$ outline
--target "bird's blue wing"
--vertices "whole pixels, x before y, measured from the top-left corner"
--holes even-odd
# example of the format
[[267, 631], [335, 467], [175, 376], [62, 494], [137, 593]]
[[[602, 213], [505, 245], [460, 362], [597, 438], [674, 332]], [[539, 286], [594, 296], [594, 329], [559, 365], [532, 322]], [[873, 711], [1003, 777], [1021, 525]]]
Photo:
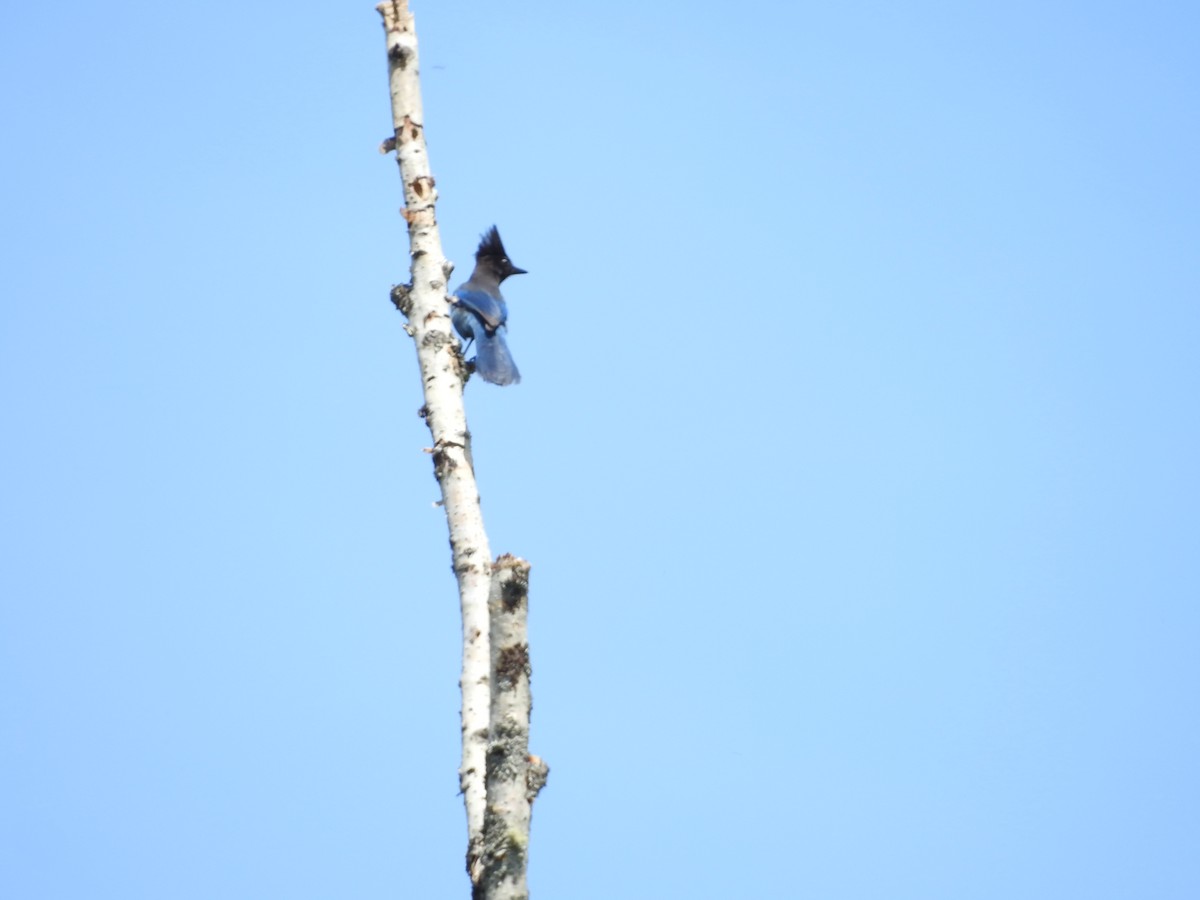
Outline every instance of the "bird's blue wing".
[[506, 307], [504, 301], [498, 299], [483, 291], [460, 288], [454, 294], [459, 306], [477, 316], [487, 329], [493, 332], [504, 324], [506, 320]]
[[455, 303], [450, 313], [456, 329], [465, 339], [476, 341], [475, 370], [484, 380], [497, 385], [514, 384], [520, 382], [520, 375], [506, 344], [503, 332], [507, 311], [504, 301], [485, 291], [469, 288], [465, 285], [454, 291]]

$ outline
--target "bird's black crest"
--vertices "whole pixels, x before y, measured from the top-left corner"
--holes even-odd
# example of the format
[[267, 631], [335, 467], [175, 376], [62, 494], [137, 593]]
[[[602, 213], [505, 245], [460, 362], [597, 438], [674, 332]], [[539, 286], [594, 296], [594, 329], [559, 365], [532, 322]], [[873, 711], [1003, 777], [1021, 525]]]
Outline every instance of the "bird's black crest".
[[490, 229], [481, 236], [481, 240], [476, 255], [477, 259], [484, 257], [507, 258], [507, 253], [503, 245], [496, 226], [493, 225]]

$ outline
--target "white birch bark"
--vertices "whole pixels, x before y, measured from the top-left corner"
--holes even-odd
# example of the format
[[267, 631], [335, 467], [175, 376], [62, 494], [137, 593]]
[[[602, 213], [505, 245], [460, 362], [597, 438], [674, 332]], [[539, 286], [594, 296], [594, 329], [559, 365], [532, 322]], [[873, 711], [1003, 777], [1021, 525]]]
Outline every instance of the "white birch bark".
[[467, 867], [473, 884], [478, 884], [486, 797], [485, 778], [489, 712], [489, 633], [487, 607], [491, 576], [491, 556], [473, 470], [463, 396], [461, 357], [455, 350], [447, 298], [449, 270], [440, 244], [435, 211], [437, 196], [426, 150], [418, 73], [417, 39], [406, 0], [389, 0], [377, 6], [385, 27], [394, 136], [384, 143], [383, 150], [395, 149], [402, 179], [411, 251], [411, 287], [401, 286], [393, 291], [393, 300], [409, 320], [406, 329], [415, 342], [425, 401], [422, 412], [433, 438], [432, 457], [449, 528], [453, 566], [459, 586], [463, 627], [462, 710], [462, 761], [459, 775], [468, 821]]

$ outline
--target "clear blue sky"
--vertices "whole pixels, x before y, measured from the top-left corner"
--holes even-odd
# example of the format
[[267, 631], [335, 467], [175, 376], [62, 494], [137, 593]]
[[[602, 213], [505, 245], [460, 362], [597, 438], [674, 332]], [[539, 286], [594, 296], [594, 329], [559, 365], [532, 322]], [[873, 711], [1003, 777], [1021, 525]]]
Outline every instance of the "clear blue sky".
[[[493, 547], [533, 562], [534, 747], [554, 769], [534, 814], [531, 889], [539, 898], [818, 898], [822, 900], [1191, 900], [1200, 895], [1200, 415], [1200, 12], [1190, 3], [749, 3], [416, 3], [430, 147], [445, 247], [464, 278], [479, 232], [496, 222], [523, 277], [510, 281], [510, 343], [525, 379], [517, 388], [468, 387], [478, 473]], [[445, 530], [428, 456], [413, 349], [387, 296], [407, 265], [397, 169], [375, 150], [390, 128], [382, 31], [371, 3], [9, 5], [4, 26], [0, 355], [0, 897], [22, 899], [466, 897], [463, 812], [457, 792], [459, 623]]]

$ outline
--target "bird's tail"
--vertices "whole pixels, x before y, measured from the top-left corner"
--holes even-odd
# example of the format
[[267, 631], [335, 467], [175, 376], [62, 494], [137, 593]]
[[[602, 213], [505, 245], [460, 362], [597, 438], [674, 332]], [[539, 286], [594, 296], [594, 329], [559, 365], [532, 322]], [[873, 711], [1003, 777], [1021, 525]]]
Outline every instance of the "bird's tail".
[[499, 330], [491, 334], [486, 333], [483, 329], [479, 329], [480, 333], [476, 334], [477, 348], [475, 362], [476, 372], [487, 382], [498, 385], [514, 384], [520, 382], [520, 374], [504, 339], [503, 332]]

